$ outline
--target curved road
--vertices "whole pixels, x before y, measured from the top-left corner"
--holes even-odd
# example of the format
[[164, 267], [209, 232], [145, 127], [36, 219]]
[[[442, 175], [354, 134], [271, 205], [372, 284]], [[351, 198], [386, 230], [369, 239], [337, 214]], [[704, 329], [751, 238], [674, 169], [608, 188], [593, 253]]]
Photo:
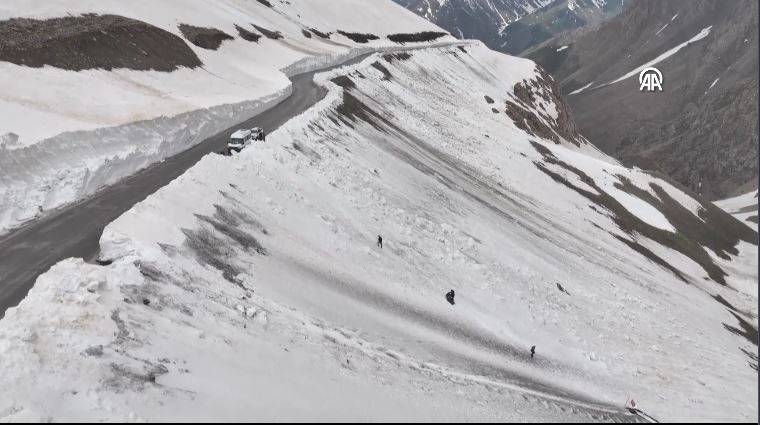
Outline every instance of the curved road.
[[[335, 66], [301, 74], [291, 77], [293, 90], [292, 95], [268, 110], [209, 138], [189, 149], [139, 172], [128, 178], [101, 190], [91, 197], [65, 207], [0, 238], [0, 320], [4, 317], [6, 310], [17, 305], [26, 295], [38, 277], [56, 263], [66, 258], [75, 257], [93, 260], [97, 256], [101, 234], [105, 227], [137, 203], [141, 201], [182, 174], [209, 153], [223, 151], [229, 135], [235, 128], [261, 126], [269, 133], [324, 98], [327, 90], [313, 83], [314, 74], [341, 66], [354, 64], [368, 57], [369, 53]], [[632, 422], [643, 421], [640, 417], [616, 410], [613, 406], [586, 406], [575, 404], [588, 402], [548, 388], [536, 388], [529, 382], [523, 382], [527, 388], [532, 388], [564, 398], [579, 411], [597, 415], [589, 417], [620, 422]], [[471, 365], [486, 368], [480, 372], [500, 378], [505, 378], [500, 371], [484, 365]], [[400, 154], [400, 160], [411, 160]]]
[[105, 227], [137, 203], [141, 201], [182, 174], [209, 153], [223, 151], [230, 133], [239, 127], [248, 128], [261, 125], [269, 134], [290, 119], [311, 107], [326, 95], [326, 90], [313, 82], [314, 74], [338, 67], [358, 63], [371, 54], [367, 53], [339, 65], [292, 76], [292, 95], [268, 110], [209, 138], [189, 149], [141, 171], [136, 174], [113, 185], [100, 190], [94, 195], [26, 225], [0, 238], [0, 320], [4, 317], [6, 310], [19, 304], [34, 284], [38, 276], [63, 259], [73, 257], [94, 259], [99, 249], [99, 240]]

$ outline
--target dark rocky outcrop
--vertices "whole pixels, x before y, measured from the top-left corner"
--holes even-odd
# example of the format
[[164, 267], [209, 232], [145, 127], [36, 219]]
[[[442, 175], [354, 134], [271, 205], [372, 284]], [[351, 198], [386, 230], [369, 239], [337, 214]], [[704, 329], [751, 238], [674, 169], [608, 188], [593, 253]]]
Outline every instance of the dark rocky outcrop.
[[284, 38], [283, 37], [283, 35], [278, 31], [272, 31], [257, 25], [253, 25], [253, 27], [257, 29], [260, 32], [266, 37], [270, 39], [276, 40]]
[[411, 33], [407, 33], [391, 34], [386, 37], [391, 41], [402, 44], [404, 43], [423, 42], [427, 42], [436, 40], [449, 34], [443, 32], [425, 31], [426, 32]]
[[310, 28], [310, 31], [314, 34], [315, 34], [321, 38], [325, 39], [329, 39], [331, 34], [330, 32], [325, 33], [314, 28]]
[[[537, 77], [517, 83], [514, 87], [510, 99], [505, 101], [505, 112], [513, 121], [517, 127], [534, 136], [549, 140], [559, 144], [562, 139], [577, 146], [585, 142], [578, 132], [569, 107], [560, 94], [559, 87], [551, 76], [539, 67], [537, 67]], [[557, 111], [557, 117], [553, 118], [542, 105], [548, 105], [553, 104]]]
[[372, 34], [359, 33], [347, 32], [339, 30], [337, 32], [342, 35], [357, 43], [363, 44], [367, 43], [371, 40], [376, 40], [380, 38], [376, 35]]
[[392, 76], [390, 72], [383, 64], [378, 61], [376, 61], [371, 64], [371, 66], [381, 72], [383, 75], [382, 80], [386, 81], [390, 80]]
[[179, 28], [185, 38], [195, 45], [202, 48], [210, 50], [217, 50], [225, 40], [231, 40], [235, 38], [218, 29], [211, 27], [198, 27], [187, 24], [179, 24]]
[[18, 18], [0, 21], [0, 60], [31, 67], [49, 66], [76, 71], [91, 69], [101, 69], [110, 70], [120, 68], [136, 70], [152, 70], [169, 72], [181, 67], [195, 68], [203, 64], [191, 49], [180, 37], [162, 29], [141, 21], [116, 15], [87, 14], [40, 20], [36, 19]]
[[261, 37], [261, 35], [248, 30], [240, 26], [236, 25], [235, 26], [235, 27], [238, 32], [239, 36], [245, 40], [253, 42], [258, 42]]
[[387, 53], [383, 55], [383, 58], [386, 62], [391, 63], [396, 60], [401, 61], [409, 60], [412, 56], [411, 53], [407, 52], [399, 52], [395, 53]]

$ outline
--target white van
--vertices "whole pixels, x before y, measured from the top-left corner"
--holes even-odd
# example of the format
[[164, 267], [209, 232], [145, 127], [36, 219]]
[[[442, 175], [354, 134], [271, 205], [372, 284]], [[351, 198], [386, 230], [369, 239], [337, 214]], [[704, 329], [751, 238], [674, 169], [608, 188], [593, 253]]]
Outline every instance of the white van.
[[236, 131], [231, 135], [227, 145], [228, 149], [228, 152], [234, 151], [239, 152], [244, 148], [253, 143], [253, 141], [263, 141], [265, 136], [262, 127], [255, 127], [251, 129], [241, 129]]

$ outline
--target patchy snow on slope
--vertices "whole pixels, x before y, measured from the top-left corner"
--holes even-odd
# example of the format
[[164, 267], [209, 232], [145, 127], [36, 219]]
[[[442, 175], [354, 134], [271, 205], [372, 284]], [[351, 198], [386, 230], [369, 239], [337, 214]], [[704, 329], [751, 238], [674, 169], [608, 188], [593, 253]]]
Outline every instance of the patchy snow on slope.
[[709, 35], [712, 26], [705, 27], [696, 35], [687, 41], [663, 53], [654, 59], [634, 69], [615, 80], [604, 84], [604, 86], [614, 84], [638, 74], [642, 69], [653, 66], [677, 53], [679, 51], [690, 44], [703, 39]]
[[757, 209], [758, 201], [758, 191], [754, 190], [738, 196], [717, 201], [714, 202], [715, 205], [730, 213], [735, 213], [743, 209], [754, 207]]
[[717, 83], [720, 78], [719, 77], [717, 78], [713, 81], [705, 92], [706, 93]]
[[619, 202], [630, 212], [640, 218], [645, 222], [660, 229], [675, 233], [676, 230], [663, 214], [656, 208], [642, 199], [622, 191], [617, 190], [609, 186], [606, 191], [613, 196]]
[[757, 268], [758, 246], [744, 242], [740, 242], [737, 248], [740, 254], [728, 260], [715, 257], [714, 258], [728, 274], [727, 280], [730, 288], [734, 289], [745, 296], [739, 298], [737, 302], [741, 304], [742, 308], [746, 311], [750, 311], [752, 316], [757, 319], [758, 313], [757, 308], [758, 286], [758, 272]]
[[[103, 267], [66, 259], [40, 278], [28, 297], [0, 322], [0, 385], [14, 390], [0, 394], [0, 409], [5, 420], [80, 418], [166, 419], [179, 417], [226, 419], [389, 419], [614, 421], [631, 419], [621, 404], [632, 395], [642, 409], [662, 420], [719, 419], [749, 420], [757, 415], [756, 374], [739, 348], [754, 348], [723, 325], [737, 326], [735, 317], [704, 291], [718, 291], [736, 302], [726, 289], [703, 279], [704, 270], [682, 257], [672, 259], [696, 285], [689, 285], [615, 237], [627, 236], [608, 211], [541, 171], [539, 164], [569, 176], [558, 161], [573, 165], [591, 178], [585, 184], [607, 190], [624, 176], [642, 190], [659, 179], [623, 167], [587, 146], [541, 140], [521, 130], [503, 111], [493, 114], [484, 94], [503, 104], [517, 83], [537, 77], [533, 62], [494, 53], [479, 44], [460, 48], [425, 49], [405, 55], [373, 55], [360, 64], [316, 76], [330, 91], [321, 103], [268, 136], [267, 142], [230, 157], [211, 155], [109, 225], [101, 238], [101, 259], [114, 262]], [[455, 288], [456, 305], [448, 305], [443, 294]], [[669, 259], [668, 249], [643, 241]], [[639, 203], [630, 212], [650, 214]], [[384, 248], [374, 245], [378, 233], [384, 237]], [[537, 347], [535, 359], [527, 353], [532, 344]]]
[[751, 227], [757, 230], [758, 226], [757, 220], [758, 212], [758, 191], [756, 190], [742, 195], [714, 202], [715, 205], [737, 218], [739, 220]]
[[578, 94], [589, 88], [589, 87], [593, 85], [593, 81], [584, 86], [569, 93], [568, 95], [571, 95]]

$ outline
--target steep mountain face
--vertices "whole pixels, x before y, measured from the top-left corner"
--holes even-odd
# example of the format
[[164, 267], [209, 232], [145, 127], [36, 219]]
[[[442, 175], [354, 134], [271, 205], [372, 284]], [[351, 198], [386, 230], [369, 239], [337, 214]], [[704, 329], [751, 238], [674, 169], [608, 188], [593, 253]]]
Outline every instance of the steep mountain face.
[[547, 40], [554, 39], [561, 40], [582, 29], [594, 26], [620, 13], [624, 6], [626, 0], [556, 0], [548, 5], [512, 23], [503, 30], [501, 37], [504, 41], [501, 51], [511, 54], [521, 54], [538, 46]]
[[494, 50], [516, 55], [538, 44], [565, 32], [603, 21], [617, 14], [621, 10], [625, 0], [447, 0], [393, 0], [445, 29], [459, 38], [478, 39]]
[[505, 41], [501, 33], [507, 25], [525, 16], [550, 3], [553, 0], [393, 0], [401, 5], [450, 32], [454, 36], [464, 39], [477, 39], [482, 41], [489, 47], [495, 50], [500, 50]]
[[[528, 55], [557, 77], [572, 107], [581, 132], [597, 146], [627, 163], [663, 172], [695, 192], [710, 199], [717, 199], [753, 190], [757, 176], [757, 103], [758, 73], [757, 2], [753, 0], [701, 1], [684, 0], [678, 1], [637, 0], [619, 16], [573, 42], [567, 47], [557, 44], [548, 45]], [[647, 64], [654, 64], [664, 75], [663, 93], [644, 93], [639, 91], [638, 72]]]

